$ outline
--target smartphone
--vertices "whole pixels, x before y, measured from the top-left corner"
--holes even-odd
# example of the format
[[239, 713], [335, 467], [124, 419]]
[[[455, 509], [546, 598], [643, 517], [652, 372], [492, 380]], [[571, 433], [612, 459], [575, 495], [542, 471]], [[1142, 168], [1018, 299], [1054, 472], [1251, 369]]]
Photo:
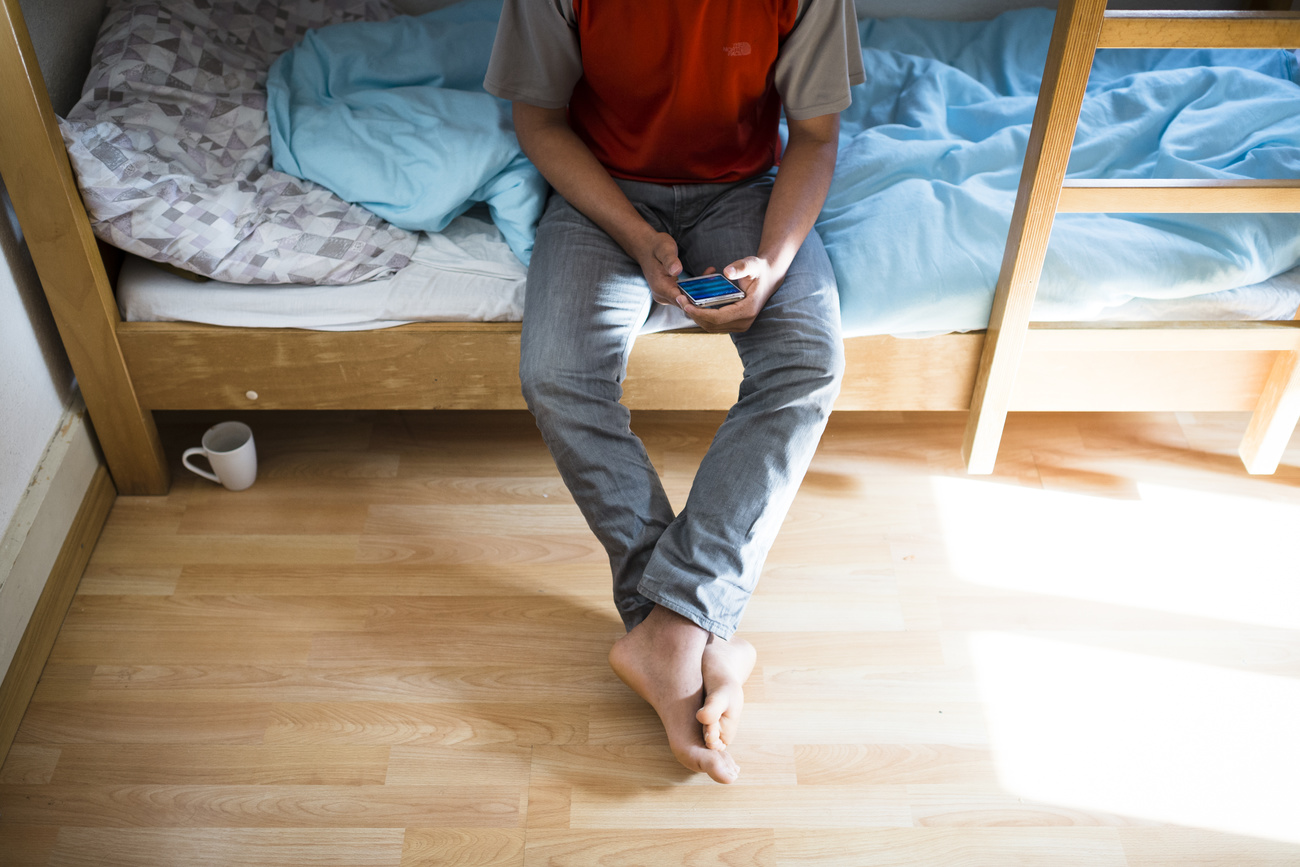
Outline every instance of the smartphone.
[[744, 292], [732, 281], [720, 274], [716, 273], [706, 276], [682, 279], [678, 281], [679, 288], [696, 306], [710, 308], [722, 306], [736, 302], [746, 297]]

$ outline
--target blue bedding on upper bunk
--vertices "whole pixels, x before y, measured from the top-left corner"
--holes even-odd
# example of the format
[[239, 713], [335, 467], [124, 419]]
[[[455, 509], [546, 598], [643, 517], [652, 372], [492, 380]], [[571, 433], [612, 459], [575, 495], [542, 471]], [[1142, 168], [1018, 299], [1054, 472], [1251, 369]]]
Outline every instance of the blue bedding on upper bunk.
[[[967, 330], [986, 326], [1053, 22], [1050, 10], [1026, 9], [984, 23], [897, 19], [860, 22], [867, 82], [854, 88], [852, 105], [842, 116], [840, 154], [830, 194], [817, 225], [836, 269], [846, 335]], [[509, 106], [481, 90], [500, 0], [473, 0], [415, 18], [323, 28], [277, 61], [268, 81], [275, 168], [315, 180], [406, 228], [438, 230], [475, 201], [486, 201], [515, 251], [526, 261], [546, 187], [521, 154], [509, 123]], [[1294, 54], [1281, 51], [1098, 51], [1069, 168], [1070, 178], [1300, 178], [1300, 80]], [[1033, 316], [1040, 319], [1087, 319], [1135, 297], [1170, 298], [1210, 293], [1258, 282], [1300, 264], [1300, 215], [1062, 215], [1057, 217]]]

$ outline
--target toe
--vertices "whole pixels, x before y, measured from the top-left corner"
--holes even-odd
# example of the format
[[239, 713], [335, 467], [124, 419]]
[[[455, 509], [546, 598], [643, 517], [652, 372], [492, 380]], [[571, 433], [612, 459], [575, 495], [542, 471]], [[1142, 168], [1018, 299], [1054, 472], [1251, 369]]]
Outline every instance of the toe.
[[728, 701], [726, 695], [720, 691], [708, 695], [702, 706], [696, 714], [696, 719], [705, 726], [717, 724], [728, 707]]
[[735, 782], [739, 775], [739, 768], [733, 757], [729, 753], [716, 751], [705, 751], [705, 755], [699, 758], [700, 768], [718, 783], [728, 784]]
[[725, 715], [731, 703], [728, 691], [719, 691], [708, 696], [704, 704], [696, 714], [696, 719], [703, 725], [703, 736], [705, 745], [714, 750], [725, 749], [728, 738], [722, 723], [725, 719]]
[[727, 744], [734, 742], [739, 724], [739, 715], [726, 714], [719, 720], [718, 727], [718, 737], [724, 749]]

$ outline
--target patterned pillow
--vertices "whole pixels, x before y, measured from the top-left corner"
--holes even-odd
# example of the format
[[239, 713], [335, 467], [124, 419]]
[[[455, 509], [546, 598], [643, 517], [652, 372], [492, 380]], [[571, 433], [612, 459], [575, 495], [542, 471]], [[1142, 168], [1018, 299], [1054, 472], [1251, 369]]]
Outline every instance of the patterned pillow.
[[342, 21], [383, 20], [397, 14], [387, 0], [166, 0], [162, 2], [111, 1], [95, 50], [85, 92], [60, 126], [96, 234], [109, 243], [147, 258], [232, 283], [352, 283], [390, 275], [408, 263], [417, 236], [388, 224], [360, 206], [345, 202], [324, 187], [273, 170], [264, 81], [271, 62], [311, 29]]

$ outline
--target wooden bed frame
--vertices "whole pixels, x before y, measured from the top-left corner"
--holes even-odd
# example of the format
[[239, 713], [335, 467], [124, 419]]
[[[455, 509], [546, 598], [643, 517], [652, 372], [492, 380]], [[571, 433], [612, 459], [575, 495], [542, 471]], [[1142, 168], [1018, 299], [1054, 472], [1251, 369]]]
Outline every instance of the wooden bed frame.
[[[1300, 414], [1300, 322], [1030, 324], [1028, 320], [1056, 212], [1300, 212], [1300, 180], [1229, 182], [1062, 182], [1093, 55], [1097, 47], [1300, 47], [1300, 12], [1106, 13], [1104, 0], [1060, 1], [988, 331], [911, 340], [871, 336], [846, 340], [848, 368], [838, 410], [971, 410], [963, 450], [970, 473], [991, 473], [1008, 410], [1254, 410], [1240, 450], [1249, 473], [1273, 473]], [[165, 494], [170, 477], [151, 412], [172, 409], [522, 409], [517, 376], [518, 324], [417, 324], [377, 331], [335, 333], [120, 321], [110, 277], [112, 257], [95, 242], [17, 0], [2, 0], [0, 15], [0, 167], [117, 488], [123, 494]], [[727, 336], [668, 332], [639, 338], [630, 363], [624, 402], [637, 409], [725, 409], [734, 402], [741, 371]]]

